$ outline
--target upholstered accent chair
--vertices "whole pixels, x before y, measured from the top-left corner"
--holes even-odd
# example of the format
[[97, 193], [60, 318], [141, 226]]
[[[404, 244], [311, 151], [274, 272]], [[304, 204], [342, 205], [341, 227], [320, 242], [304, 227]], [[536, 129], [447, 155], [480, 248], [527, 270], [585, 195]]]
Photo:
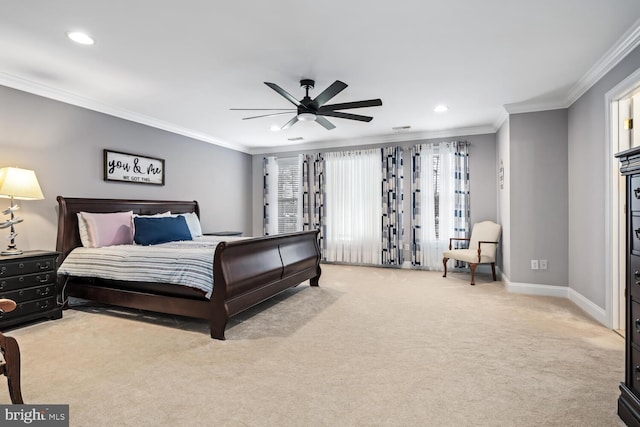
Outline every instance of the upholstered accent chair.
[[[475, 270], [479, 264], [483, 264], [490, 263], [493, 275], [493, 280], [497, 281], [495, 269], [496, 254], [501, 232], [501, 226], [491, 221], [485, 221], [474, 224], [470, 238], [450, 238], [449, 250], [443, 253], [444, 277], [446, 277], [447, 271], [447, 263], [449, 259], [459, 260], [469, 264], [471, 271], [471, 285], [475, 285]], [[452, 249], [452, 244], [453, 240], [461, 240], [470, 242], [467, 249]]]
[[[13, 404], [24, 404], [21, 393], [20, 380], [20, 352], [18, 344], [14, 338], [6, 336], [0, 333], [0, 374], [7, 377], [10, 399]], [[6, 312], [10, 312], [16, 308], [16, 304], [13, 300], [7, 299], [0, 299], [0, 317]]]

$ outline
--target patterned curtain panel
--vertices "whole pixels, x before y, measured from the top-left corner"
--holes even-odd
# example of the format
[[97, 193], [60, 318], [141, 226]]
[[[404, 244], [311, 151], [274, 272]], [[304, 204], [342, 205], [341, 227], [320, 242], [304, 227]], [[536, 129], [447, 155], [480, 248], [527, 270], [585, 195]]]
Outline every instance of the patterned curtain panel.
[[303, 183], [302, 190], [302, 198], [303, 202], [302, 206], [303, 226], [303, 230], [320, 230], [319, 237], [320, 248], [323, 255], [325, 253], [326, 243], [324, 238], [326, 231], [326, 227], [324, 223], [324, 158], [322, 153], [315, 153], [317, 154], [305, 155], [302, 161], [302, 179]]
[[442, 270], [442, 253], [448, 249], [450, 237], [468, 237], [469, 231], [468, 223], [470, 210], [469, 197], [468, 143], [456, 141], [450, 142], [417, 145], [412, 148], [411, 231], [412, 265], [432, 270]]
[[382, 265], [400, 266], [404, 261], [403, 238], [404, 234], [403, 219], [403, 164], [402, 149], [399, 147], [386, 147], [381, 149], [382, 163]]
[[[465, 141], [457, 141], [451, 143], [454, 147], [454, 166], [453, 164], [455, 198], [454, 205], [454, 222], [453, 237], [470, 237], [471, 230], [469, 222], [470, 214], [470, 196], [469, 173], [469, 162], [468, 143]], [[465, 262], [455, 261], [455, 267], [458, 268], [464, 267]]]
[[278, 230], [277, 194], [278, 190], [278, 172], [277, 159], [274, 157], [265, 157], [263, 160], [263, 231], [264, 235], [270, 235], [277, 234]]

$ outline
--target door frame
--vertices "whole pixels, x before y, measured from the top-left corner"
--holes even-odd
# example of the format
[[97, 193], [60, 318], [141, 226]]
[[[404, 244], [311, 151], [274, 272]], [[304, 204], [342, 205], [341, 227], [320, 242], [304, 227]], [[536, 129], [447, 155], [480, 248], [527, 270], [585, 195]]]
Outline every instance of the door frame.
[[625, 197], [625, 182], [621, 177], [619, 171], [619, 161], [614, 156], [619, 150], [618, 125], [618, 101], [629, 96], [640, 89], [640, 69], [638, 69], [606, 93], [605, 96], [606, 172], [607, 179], [606, 196], [608, 207], [605, 211], [605, 218], [607, 226], [605, 234], [606, 248], [605, 272], [608, 283], [606, 287], [606, 316], [611, 329], [624, 329], [625, 305], [624, 288], [625, 290], [626, 254], [625, 224], [623, 207], [626, 202]]

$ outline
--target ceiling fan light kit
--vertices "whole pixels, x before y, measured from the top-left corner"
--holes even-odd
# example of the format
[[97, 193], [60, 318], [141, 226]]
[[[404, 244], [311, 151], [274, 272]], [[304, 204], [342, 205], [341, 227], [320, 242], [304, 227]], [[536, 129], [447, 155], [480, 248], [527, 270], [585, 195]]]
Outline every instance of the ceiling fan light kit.
[[383, 105], [381, 99], [375, 99], [335, 104], [325, 104], [331, 99], [346, 88], [347, 84], [337, 80], [315, 98], [311, 99], [309, 96], [309, 90], [314, 88], [316, 81], [309, 79], [301, 79], [300, 86], [305, 89], [305, 95], [302, 100], [298, 100], [286, 91], [276, 84], [268, 82], [263, 82], [269, 87], [285, 98], [294, 105], [297, 109], [245, 109], [233, 108], [230, 110], [262, 110], [281, 111], [279, 112], [243, 118], [245, 120], [291, 113], [295, 111], [296, 115], [283, 126], [281, 130], [287, 129], [299, 121], [315, 121], [329, 131], [336, 127], [325, 117], [331, 117], [359, 121], [370, 122], [374, 117], [341, 112], [336, 110], [341, 110], [379, 106]]

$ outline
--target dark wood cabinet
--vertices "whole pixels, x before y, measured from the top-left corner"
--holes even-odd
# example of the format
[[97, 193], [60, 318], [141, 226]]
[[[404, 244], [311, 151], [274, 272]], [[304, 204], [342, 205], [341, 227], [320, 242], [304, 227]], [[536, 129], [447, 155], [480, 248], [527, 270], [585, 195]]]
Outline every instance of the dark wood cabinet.
[[58, 253], [49, 251], [25, 251], [22, 255], [0, 256], [0, 298], [6, 298], [14, 300], [17, 304], [17, 308], [10, 312], [0, 314], [0, 330], [23, 323], [42, 318], [56, 319], [62, 317], [62, 307], [59, 303], [59, 291], [57, 285], [57, 267]]
[[625, 304], [625, 380], [620, 385], [621, 394], [618, 400], [618, 415], [627, 425], [640, 427], [640, 146], [615, 155], [620, 161], [620, 173], [626, 177], [626, 261], [627, 269], [626, 273]]

